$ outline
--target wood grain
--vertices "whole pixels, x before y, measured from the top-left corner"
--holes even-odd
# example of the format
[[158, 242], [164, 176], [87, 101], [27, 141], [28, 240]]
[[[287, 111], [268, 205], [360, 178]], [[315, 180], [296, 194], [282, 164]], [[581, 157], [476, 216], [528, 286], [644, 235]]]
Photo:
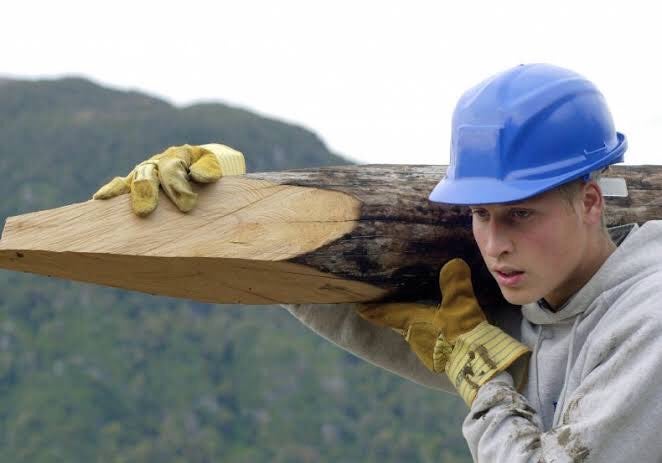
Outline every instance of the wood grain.
[[[445, 166], [364, 165], [259, 173], [221, 179], [218, 183], [195, 188], [200, 195], [198, 207], [184, 215], [164, 198], [153, 215], [142, 219], [132, 215], [126, 195], [107, 201], [92, 201], [8, 218], [0, 242], [0, 267], [146, 292], [208, 302], [257, 304], [314, 302], [321, 303], [378, 300], [438, 299], [437, 276], [440, 266], [453, 257], [462, 257], [470, 263], [478, 298], [484, 306], [504, 303], [492, 277], [487, 273], [471, 234], [471, 218], [467, 208], [430, 203], [426, 196], [445, 172]], [[616, 166], [610, 175], [625, 177], [631, 192], [627, 198], [608, 198], [607, 218], [610, 226], [662, 218], [662, 166]]]

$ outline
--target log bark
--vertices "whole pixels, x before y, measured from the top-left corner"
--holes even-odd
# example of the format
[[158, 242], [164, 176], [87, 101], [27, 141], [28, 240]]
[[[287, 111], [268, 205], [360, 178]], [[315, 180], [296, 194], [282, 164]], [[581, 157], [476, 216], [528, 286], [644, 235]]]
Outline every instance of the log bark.
[[[445, 172], [445, 166], [395, 165], [363, 165], [258, 173], [220, 179], [219, 183], [198, 187], [199, 203], [192, 212], [183, 215], [167, 200], [162, 200], [155, 213], [144, 219], [131, 214], [127, 195], [106, 201], [91, 201], [8, 218], [0, 242], [0, 268], [33, 273], [206, 302], [256, 304], [287, 303], [327, 303], [381, 300], [409, 300], [438, 299], [437, 275], [441, 266], [452, 257], [463, 257], [471, 266], [478, 299], [486, 307], [505, 303], [492, 277], [487, 272], [473, 239], [468, 208], [430, 203], [426, 197]], [[609, 176], [625, 177], [630, 192], [627, 198], [608, 198], [607, 214], [609, 226], [662, 218], [662, 166], [615, 166]]]

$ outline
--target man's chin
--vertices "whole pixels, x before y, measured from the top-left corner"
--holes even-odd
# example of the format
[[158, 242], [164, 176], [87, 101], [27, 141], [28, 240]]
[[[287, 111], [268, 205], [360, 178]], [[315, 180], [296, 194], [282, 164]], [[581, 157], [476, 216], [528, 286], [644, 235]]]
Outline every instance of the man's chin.
[[523, 305], [532, 303], [537, 301], [541, 298], [524, 291], [520, 290], [514, 290], [511, 288], [506, 288], [500, 287], [503, 296], [509, 304], [518, 305]]

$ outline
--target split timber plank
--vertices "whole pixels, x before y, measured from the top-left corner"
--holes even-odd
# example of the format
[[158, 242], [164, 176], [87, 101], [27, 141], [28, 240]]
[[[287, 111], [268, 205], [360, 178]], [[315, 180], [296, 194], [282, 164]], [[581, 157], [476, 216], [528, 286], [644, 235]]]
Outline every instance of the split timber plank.
[[[220, 179], [218, 183], [197, 187], [199, 203], [191, 213], [181, 214], [165, 197], [152, 215], [142, 219], [131, 214], [127, 195], [106, 201], [91, 201], [8, 218], [0, 242], [0, 268], [39, 274], [156, 294], [216, 303], [266, 304], [279, 303], [328, 303], [379, 300], [438, 299], [437, 273], [445, 261], [462, 256], [471, 266], [478, 299], [485, 306], [504, 304], [497, 286], [485, 268], [471, 234], [471, 218], [467, 208], [430, 203], [426, 196], [445, 172], [445, 166], [395, 165], [363, 165], [258, 173]], [[627, 198], [609, 198], [607, 213], [609, 226], [662, 218], [662, 166], [614, 166], [610, 175], [625, 177], [630, 193]]]

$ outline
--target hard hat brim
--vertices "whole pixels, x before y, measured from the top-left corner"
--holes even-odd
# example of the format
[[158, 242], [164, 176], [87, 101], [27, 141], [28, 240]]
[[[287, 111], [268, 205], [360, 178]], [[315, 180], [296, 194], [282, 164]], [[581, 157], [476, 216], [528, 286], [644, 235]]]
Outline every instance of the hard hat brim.
[[429, 195], [429, 200], [433, 202], [455, 205], [476, 205], [510, 203], [524, 200], [554, 188], [558, 183], [552, 183], [547, 179], [543, 181], [507, 181], [485, 178], [470, 178], [453, 181], [451, 186], [448, 182], [440, 182]]
[[623, 155], [627, 148], [627, 139], [623, 134], [617, 133], [618, 144], [610, 153], [591, 164], [582, 166], [582, 168], [556, 176], [538, 180], [528, 179], [503, 179], [487, 177], [467, 177], [460, 179], [445, 178], [440, 181], [429, 195], [429, 201], [452, 205], [476, 205], [510, 203], [521, 201], [545, 192], [564, 184], [580, 178], [591, 172], [601, 169], [615, 163], [623, 162]]

